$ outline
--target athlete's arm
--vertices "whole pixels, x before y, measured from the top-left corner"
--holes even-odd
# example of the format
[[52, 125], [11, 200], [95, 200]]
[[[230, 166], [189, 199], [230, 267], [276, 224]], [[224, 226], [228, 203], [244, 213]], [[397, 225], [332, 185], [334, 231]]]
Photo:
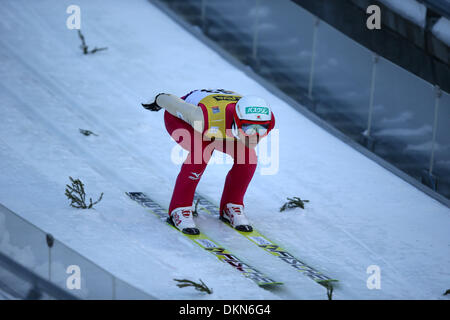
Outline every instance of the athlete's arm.
[[156, 105], [167, 110], [168, 112], [190, 124], [194, 129], [202, 133], [205, 125], [204, 120], [203, 112], [201, 108], [192, 104], [188, 103], [176, 96], [171, 94], [162, 93], [157, 96], [155, 101]]

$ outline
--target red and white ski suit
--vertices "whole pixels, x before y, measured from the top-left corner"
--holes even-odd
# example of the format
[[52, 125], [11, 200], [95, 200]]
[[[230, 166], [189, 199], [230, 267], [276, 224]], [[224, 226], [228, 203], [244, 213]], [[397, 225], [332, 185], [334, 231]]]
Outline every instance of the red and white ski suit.
[[[244, 196], [247, 189], [257, 167], [257, 157], [254, 149], [246, 147], [244, 143], [236, 139], [231, 132], [235, 104], [242, 97], [234, 92], [209, 90], [194, 90], [180, 99], [172, 95], [166, 94], [157, 96], [157, 104], [166, 109], [164, 116], [165, 124], [167, 131], [177, 143], [189, 153], [182, 166], [177, 178], [169, 208], [169, 214], [176, 208], [192, 206], [195, 190], [214, 150], [229, 154], [233, 159], [233, 165], [227, 174], [220, 204], [221, 215], [227, 203], [243, 205]], [[272, 123], [269, 130], [274, 127], [275, 120], [272, 113]]]

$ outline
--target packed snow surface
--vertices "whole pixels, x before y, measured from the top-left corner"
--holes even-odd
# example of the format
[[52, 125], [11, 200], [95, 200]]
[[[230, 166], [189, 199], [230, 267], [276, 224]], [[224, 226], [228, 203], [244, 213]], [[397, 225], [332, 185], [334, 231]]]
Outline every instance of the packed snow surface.
[[[348, 146], [307, 119], [203, 44], [146, 0], [120, 1], [80, 0], [82, 31], [90, 48], [105, 47], [109, 49], [90, 55], [82, 55], [77, 31], [66, 28], [67, 8], [74, 1], [60, 0], [4, 0], [0, 12], [0, 202], [118, 277], [161, 299], [326, 299], [325, 289], [286, 264], [268, 255], [218, 221], [202, 216], [197, 220], [200, 229], [246, 261], [285, 285], [274, 291], [264, 290], [231, 268], [197, 247], [125, 196], [125, 191], [142, 191], [167, 207], [183, 155], [164, 129], [163, 112], [149, 112], [140, 106], [141, 102], [151, 100], [159, 91], [182, 95], [196, 88], [223, 88], [264, 97], [271, 105], [276, 116], [279, 139], [279, 163], [260, 163], [245, 200], [247, 214], [257, 229], [301, 259], [341, 282], [334, 292], [334, 299], [441, 299], [443, 293], [450, 285], [450, 210]], [[218, 153], [199, 183], [198, 191], [218, 203], [227, 171], [232, 165]], [[63, 192], [70, 176], [81, 179], [85, 183], [88, 196], [95, 198], [104, 191], [103, 200], [91, 211], [71, 208]], [[215, 292], [210, 296], [188, 288], [178, 289], [173, 278], [202, 279]], [[278, 212], [288, 196], [311, 200], [304, 209]], [[378, 289], [368, 289], [369, 266], [379, 266], [382, 286]], [[78, 129], [90, 130], [98, 135], [83, 136]], [[3, 232], [0, 237], [3, 246], [8, 241]], [[261, 174], [273, 164], [272, 174]], [[267, 139], [275, 143], [276, 132]]]

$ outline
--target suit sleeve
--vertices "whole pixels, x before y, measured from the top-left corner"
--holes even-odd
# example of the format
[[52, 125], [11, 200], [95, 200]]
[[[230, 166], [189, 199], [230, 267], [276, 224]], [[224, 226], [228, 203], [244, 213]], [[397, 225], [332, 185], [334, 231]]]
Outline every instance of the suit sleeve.
[[205, 126], [205, 120], [203, 114], [203, 112], [201, 108], [192, 104], [188, 103], [176, 96], [171, 94], [161, 94], [157, 96], [156, 101], [157, 105], [165, 109], [170, 113], [175, 116], [190, 124], [196, 131], [202, 133]]

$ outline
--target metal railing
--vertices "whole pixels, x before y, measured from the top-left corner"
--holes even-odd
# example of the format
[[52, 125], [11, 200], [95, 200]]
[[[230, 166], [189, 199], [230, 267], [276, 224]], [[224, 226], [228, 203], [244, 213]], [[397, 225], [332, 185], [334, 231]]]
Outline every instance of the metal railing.
[[54, 299], [75, 300], [77, 298], [69, 293], [27, 269], [7, 256], [0, 252], [0, 269], [2, 269], [0, 279], [2, 284], [1, 288], [8, 291], [15, 299], [30, 299], [34, 300], [39, 299]]
[[[83, 299], [156, 299], [150, 295], [126, 283], [79, 254], [56, 239], [50, 234], [43, 231], [0, 204], [0, 284], [14, 292], [21, 293], [23, 298], [40, 299], [68, 299], [72, 298]], [[29, 293], [23, 297], [24, 292]]]

